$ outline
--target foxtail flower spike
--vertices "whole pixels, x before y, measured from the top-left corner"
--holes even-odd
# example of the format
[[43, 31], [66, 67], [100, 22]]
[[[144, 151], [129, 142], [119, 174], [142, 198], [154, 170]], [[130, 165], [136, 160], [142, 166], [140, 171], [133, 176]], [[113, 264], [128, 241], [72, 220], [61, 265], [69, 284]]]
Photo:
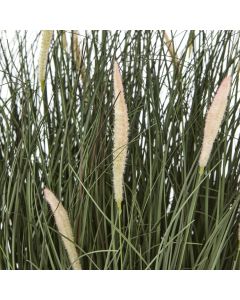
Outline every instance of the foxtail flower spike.
[[204, 134], [202, 148], [199, 160], [199, 174], [203, 174], [205, 166], [206, 166], [213, 146], [214, 141], [216, 137], [224, 116], [228, 100], [228, 96], [230, 91], [231, 83], [231, 76], [227, 76], [221, 83], [219, 87], [211, 105], [208, 111], [205, 123]]
[[45, 188], [44, 191], [44, 196], [50, 207], [54, 215], [55, 220], [59, 233], [61, 234], [62, 240], [68, 254], [69, 259], [73, 269], [77, 270], [81, 270], [81, 266], [78, 257], [74, 242], [73, 234], [68, 215], [66, 211], [61, 203], [49, 189]]
[[114, 144], [113, 149], [113, 180], [115, 200], [117, 204], [119, 215], [121, 214], [121, 204], [123, 200], [123, 178], [125, 167], [127, 155], [128, 135], [128, 131], [129, 127], [127, 106], [125, 101], [122, 80], [118, 65], [116, 61], [114, 63], [114, 70], [113, 74], [114, 82], [114, 135], [113, 140]]
[[42, 33], [41, 47], [40, 51], [39, 64], [39, 80], [42, 92], [43, 93], [45, 85], [45, 78], [47, 61], [48, 53], [52, 38], [53, 32], [53, 30], [43, 30]]

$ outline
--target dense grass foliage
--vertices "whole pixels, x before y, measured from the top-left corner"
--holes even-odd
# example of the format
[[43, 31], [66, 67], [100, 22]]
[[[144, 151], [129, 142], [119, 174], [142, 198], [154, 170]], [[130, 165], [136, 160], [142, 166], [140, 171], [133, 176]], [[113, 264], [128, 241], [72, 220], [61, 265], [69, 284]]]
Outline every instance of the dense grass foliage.
[[[69, 269], [70, 265], [52, 214], [43, 199], [43, 187], [48, 186], [62, 202], [70, 217], [83, 270], [85, 269], [239, 269], [238, 246], [238, 230], [240, 197], [239, 184], [240, 165], [239, 114], [239, 67], [240, 33], [232, 31], [207, 32], [203, 31], [179, 32], [168, 32], [174, 53], [170, 53], [163, 31], [133, 31], [121, 32], [99, 31], [85, 32], [79, 36], [83, 57], [80, 72], [76, 67], [73, 57], [72, 32], [67, 32], [68, 48], [64, 50], [61, 31], [55, 31], [48, 58], [46, 88], [42, 95], [37, 76], [40, 35], [29, 32], [16, 32], [11, 41], [5, 32], [1, 32], [0, 45], [0, 201], [0, 269]], [[119, 223], [113, 192], [112, 173], [113, 123], [113, 63], [115, 57], [120, 65], [129, 115], [129, 134], [128, 155], [124, 181], [124, 198], [121, 219]], [[228, 108], [204, 175], [199, 178], [198, 161], [202, 143], [205, 115], [219, 84], [227, 73], [233, 76]]]

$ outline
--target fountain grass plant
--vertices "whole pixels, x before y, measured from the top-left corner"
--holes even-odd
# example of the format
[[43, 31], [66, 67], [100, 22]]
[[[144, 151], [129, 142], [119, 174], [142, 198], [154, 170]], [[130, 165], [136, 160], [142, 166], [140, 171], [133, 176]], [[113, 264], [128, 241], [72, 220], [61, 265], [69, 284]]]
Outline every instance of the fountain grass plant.
[[[81, 263], [82, 269], [124, 269], [211, 270], [240, 269], [238, 233], [240, 196], [239, 185], [240, 164], [239, 115], [239, 67], [240, 33], [236, 31], [200, 31], [168, 32], [172, 48], [166, 42], [164, 31], [100, 31], [80, 32], [78, 39], [81, 44], [81, 59], [84, 66], [84, 78], [77, 69], [73, 54], [72, 32], [66, 31], [68, 49], [63, 49], [63, 36], [61, 31], [55, 31], [48, 53], [44, 94], [40, 90], [38, 75], [38, 62], [40, 35], [33, 32], [17, 32], [12, 40], [2, 31], [0, 37], [0, 191], [0, 269], [69, 269], [69, 261], [54, 220], [44, 199], [43, 188], [47, 185], [61, 202], [68, 213]], [[124, 177], [121, 225], [119, 229], [113, 186], [113, 170], [114, 103], [113, 62], [115, 58], [118, 62], [122, 76], [129, 123], [128, 148]], [[224, 118], [215, 141], [203, 175], [199, 176], [198, 164], [203, 138], [206, 112], [220, 84], [227, 74], [232, 76], [230, 99]], [[173, 49], [177, 64], [169, 51]]]

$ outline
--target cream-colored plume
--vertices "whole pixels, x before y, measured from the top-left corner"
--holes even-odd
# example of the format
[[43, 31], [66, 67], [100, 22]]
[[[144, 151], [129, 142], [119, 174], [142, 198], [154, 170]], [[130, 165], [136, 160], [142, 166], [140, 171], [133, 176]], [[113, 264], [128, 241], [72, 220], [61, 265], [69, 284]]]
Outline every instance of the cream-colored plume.
[[113, 150], [113, 180], [115, 199], [117, 203], [119, 214], [121, 213], [121, 203], [123, 200], [123, 178], [125, 167], [127, 155], [128, 135], [128, 131], [129, 127], [127, 106], [125, 101], [122, 80], [118, 65], [116, 61], [114, 63], [114, 70], [113, 74], [114, 82], [114, 135], [113, 139], [114, 143]]
[[42, 92], [44, 91], [45, 82], [45, 78], [47, 61], [48, 53], [52, 38], [53, 32], [53, 30], [43, 30], [42, 33], [41, 47], [39, 61], [39, 80]]
[[73, 269], [77, 270], [81, 270], [81, 266], [78, 257], [74, 242], [73, 234], [68, 215], [66, 211], [61, 203], [49, 189], [45, 188], [44, 191], [44, 196], [50, 207], [54, 215], [55, 220], [59, 233], [61, 234], [62, 240], [68, 254], [69, 258], [71, 264]]
[[76, 68], [79, 73], [80, 70], [80, 75], [82, 80], [84, 80], [86, 69], [85, 71], [85, 67], [83, 63], [81, 51], [79, 44], [78, 35], [78, 31], [74, 30], [73, 33], [73, 58], [76, 65]]
[[231, 83], [231, 76], [227, 76], [221, 83], [219, 87], [211, 105], [208, 111], [205, 123], [204, 134], [202, 148], [199, 161], [200, 170], [200, 174], [202, 174], [207, 163], [213, 146], [214, 141], [216, 137], [224, 116], [228, 100], [228, 96], [230, 91]]

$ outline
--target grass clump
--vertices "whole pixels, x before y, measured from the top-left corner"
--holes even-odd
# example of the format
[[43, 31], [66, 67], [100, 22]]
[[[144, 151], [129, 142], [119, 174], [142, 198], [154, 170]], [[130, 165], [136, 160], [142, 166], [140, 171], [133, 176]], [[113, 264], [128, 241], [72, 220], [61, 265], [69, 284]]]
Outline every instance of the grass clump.
[[[61, 31], [55, 31], [48, 52], [43, 94], [39, 85], [37, 56], [39, 57], [40, 35], [34, 32], [16, 32], [12, 39], [2, 30], [0, 38], [0, 171], [0, 269], [69, 269], [69, 261], [53, 219], [43, 198], [43, 188], [47, 185], [62, 202], [72, 224], [75, 243], [83, 269], [215, 269], [239, 269], [238, 233], [240, 196], [239, 192], [240, 156], [239, 125], [239, 49], [240, 36], [238, 31], [200, 31], [168, 32], [168, 41], [164, 31], [117, 31], [65, 32], [68, 48], [64, 47], [65, 38]], [[118, 221], [114, 198], [113, 179], [114, 96], [113, 64], [114, 58], [118, 61], [123, 83], [129, 123], [127, 147], [128, 151], [124, 176], [121, 225]], [[204, 175], [199, 176], [198, 163], [202, 144], [206, 113], [218, 87], [227, 74], [232, 77], [228, 106], [205, 169]], [[73, 38], [77, 34], [82, 63], [76, 62]]]

